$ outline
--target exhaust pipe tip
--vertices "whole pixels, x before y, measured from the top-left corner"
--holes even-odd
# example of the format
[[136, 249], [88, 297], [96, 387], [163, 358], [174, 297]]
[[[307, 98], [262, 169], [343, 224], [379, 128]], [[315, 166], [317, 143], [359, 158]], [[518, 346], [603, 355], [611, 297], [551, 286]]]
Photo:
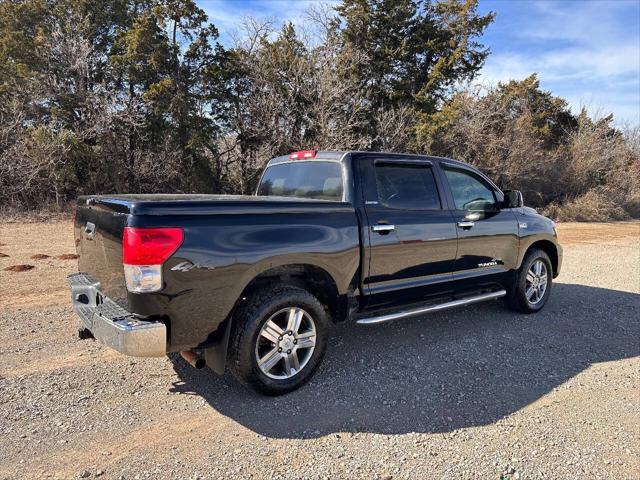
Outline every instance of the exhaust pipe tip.
[[184, 360], [193, 367], [197, 369], [203, 369], [206, 365], [206, 361], [204, 357], [198, 355], [192, 351], [181, 351], [180, 354]]
[[205, 367], [206, 366], [206, 362], [204, 358], [200, 357], [198, 358], [197, 358], [193, 364], [193, 367], [197, 369], [201, 369]]

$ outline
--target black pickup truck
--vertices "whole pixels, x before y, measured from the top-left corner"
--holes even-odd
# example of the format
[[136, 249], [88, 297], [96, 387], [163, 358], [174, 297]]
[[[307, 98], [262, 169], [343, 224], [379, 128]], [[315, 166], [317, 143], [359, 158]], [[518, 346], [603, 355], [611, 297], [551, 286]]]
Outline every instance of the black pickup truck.
[[562, 253], [552, 221], [523, 206], [522, 194], [515, 190], [503, 192], [479, 171], [466, 164], [450, 159], [416, 155], [363, 152], [303, 151], [272, 159], [265, 168], [255, 196], [190, 195], [124, 195], [79, 197], [75, 220], [75, 238], [80, 272], [69, 277], [74, 309], [81, 319], [80, 338], [94, 338], [126, 355], [159, 356], [178, 351], [195, 367], [207, 366], [222, 375], [227, 367], [245, 384], [270, 395], [294, 390], [310, 378], [324, 355], [332, 323], [348, 321], [369, 325], [499, 298], [521, 313], [539, 312], [549, 298], [552, 281], [560, 271]]

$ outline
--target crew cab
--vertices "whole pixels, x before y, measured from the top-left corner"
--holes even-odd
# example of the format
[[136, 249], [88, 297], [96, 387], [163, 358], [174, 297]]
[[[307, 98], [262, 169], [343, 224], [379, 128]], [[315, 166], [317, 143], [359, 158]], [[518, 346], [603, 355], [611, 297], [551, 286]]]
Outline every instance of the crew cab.
[[553, 222], [524, 206], [520, 191], [503, 191], [481, 172], [463, 162], [431, 156], [366, 152], [306, 151], [277, 157], [268, 162], [254, 196], [198, 195], [111, 195], [79, 197], [74, 221], [79, 273], [69, 276], [74, 309], [80, 318], [80, 337], [91, 337], [127, 355], [149, 357], [178, 352], [195, 367], [208, 366], [219, 375], [230, 369], [240, 381], [265, 394], [280, 394], [295, 389], [308, 380], [322, 360], [333, 323], [349, 321], [370, 325], [500, 298], [518, 312], [533, 313], [542, 309], [549, 297], [553, 280], [559, 273], [563, 257]]

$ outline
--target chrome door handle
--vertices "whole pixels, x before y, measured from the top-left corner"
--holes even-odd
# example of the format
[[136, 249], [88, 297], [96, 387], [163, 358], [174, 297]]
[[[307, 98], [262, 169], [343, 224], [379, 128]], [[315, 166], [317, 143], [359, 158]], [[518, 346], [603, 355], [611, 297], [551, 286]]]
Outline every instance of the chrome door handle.
[[376, 224], [378, 225], [374, 225], [371, 227], [372, 231], [380, 233], [386, 233], [391, 232], [395, 230], [395, 226], [394, 225], [384, 224]]
[[467, 229], [471, 228], [476, 224], [472, 221], [459, 221], [457, 224], [458, 227], [463, 229]]

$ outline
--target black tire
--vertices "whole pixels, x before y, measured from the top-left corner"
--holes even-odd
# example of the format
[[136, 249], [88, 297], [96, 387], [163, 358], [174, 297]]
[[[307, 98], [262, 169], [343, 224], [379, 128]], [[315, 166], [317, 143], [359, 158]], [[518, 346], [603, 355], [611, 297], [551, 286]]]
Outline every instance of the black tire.
[[[280, 285], [255, 292], [238, 310], [233, 317], [234, 323], [229, 343], [228, 364], [235, 377], [242, 383], [259, 392], [269, 395], [281, 395], [296, 389], [306, 383], [312, 376], [325, 354], [330, 324], [327, 313], [316, 297], [302, 288], [290, 285]], [[289, 378], [278, 379], [267, 376], [258, 365], [256, 344], [265, 340], [259, 336], [262, 328], [272, 316], [289, 307], [302, 308], [310, 317], [315, 327], [315, 346], [299, 371]]]
[[[529, 314], [538, 312], [544, 307], [549, 297], [552, 286], [553, 268], [548, 255], [543, 250], [537, 249], [533, 249], [527, 252], [520, 268], [515, 275], [514, 284], [506, 298], [506, 302], [510, 308], [519, 312]], [[542, 261], [546, 270], [546, 275], [547, 283], [544, 292], [536, 302], [530, 301], [527, 296], [527, 274], [532, 267], [538, 261]]]

